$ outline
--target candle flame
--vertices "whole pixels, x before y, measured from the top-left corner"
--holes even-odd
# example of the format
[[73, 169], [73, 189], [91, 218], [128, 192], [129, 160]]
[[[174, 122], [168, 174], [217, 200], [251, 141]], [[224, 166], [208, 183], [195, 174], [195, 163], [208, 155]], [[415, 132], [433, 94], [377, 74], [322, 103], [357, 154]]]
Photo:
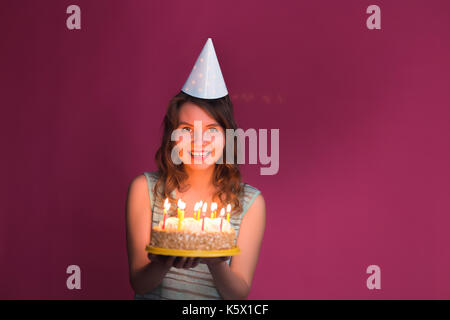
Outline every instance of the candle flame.
[[223, 207], [220, 211], [220, 215], [222, 218], [225, 214], [225, 210]]
[[202, 211], [204, 212], [202, 213], [205, 213], [207, 209], [207, 205], [206, 201], [203, 205]]
[[179, 199], [177, 204], [178, 208], [181, 208], [179, 209], [184, 210], [186, 206], [186, 203], [184, 202], [180, 199]]
[[216, 202], [212, 202], [211, 205], [211, 211], [213, 211], [217, 210], [217, 203]]
[[164, 207], [167, 212], [170, 208], [171, 204], [169, 202], [168, 198], [166, 198], [164, 203]]
[[229, 212], [231, 212], [231, 205], [229, 204], [228, 203], [226, 211]]

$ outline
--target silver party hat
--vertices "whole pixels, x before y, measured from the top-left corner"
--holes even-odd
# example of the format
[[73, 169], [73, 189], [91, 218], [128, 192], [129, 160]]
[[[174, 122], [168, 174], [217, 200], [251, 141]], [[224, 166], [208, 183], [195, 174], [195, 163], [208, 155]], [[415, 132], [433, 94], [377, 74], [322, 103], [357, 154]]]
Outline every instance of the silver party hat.
[[217, 99], [226, 96], [228, 93], [219, 64], [211, 38], [208, 38], [189, 76], [182, 89], [183, 92], [194, 97], [206, 99]]

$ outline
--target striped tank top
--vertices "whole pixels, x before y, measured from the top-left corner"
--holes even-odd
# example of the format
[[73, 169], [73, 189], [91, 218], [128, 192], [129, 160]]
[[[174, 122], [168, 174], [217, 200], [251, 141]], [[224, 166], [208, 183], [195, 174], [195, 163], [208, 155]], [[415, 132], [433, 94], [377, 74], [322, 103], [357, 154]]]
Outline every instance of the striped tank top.
[[[217, 300], [222, 299], [214, 284], [212, 276], [206, 264], [199, 264], [194, 268], [186, 269], [171, 267], [159, 285], [151, 291], [143, 295], [135, 294], [135, 299], [139, 300], [143, 299], [158, 300]], [[155, 184], [157, 180], [157, 172], [144, 172], [147, 181], [152, 211], [152, 227], [157, 225], [163, 216], [163, 203], [153, 192]], [[247, 184], [243, 184], [244, 188], [244, 193], [240, 199], [243, 210], [241, 214], [237, 216], [230, 216], [230, 222], [238, 236], [242, 219], [257, 196], [261, 191]], [[176, 196], [175, 189], [170, 196]], [[226, 262], [230, 265], [232, 258]]]

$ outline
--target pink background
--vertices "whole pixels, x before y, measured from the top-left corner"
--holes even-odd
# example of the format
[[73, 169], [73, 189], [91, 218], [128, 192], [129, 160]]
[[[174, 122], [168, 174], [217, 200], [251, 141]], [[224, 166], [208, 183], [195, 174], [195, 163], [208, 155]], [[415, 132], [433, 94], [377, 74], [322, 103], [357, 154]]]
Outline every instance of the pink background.
[[[134, 297], [128, 281], [124, 218], [126, 194], [131, 179], [143, 172], [156, 169], [153, 158], [160, 139], [160, 126], [168, 100], [181, 89], [206, 39], [212, 37], [228, 89], [235, 104], [237, 122], [241, 128], [280, 128], [280, 170], [276, 176], [259, 176], [260, 164], [242, 167], [245, 180], [262, 191], [267, 204], [267, 226], [250, 299], [387, 299], [450, 298], [449, 202], [450, 182], [450, 89], [450, 1], [178, 1], [27, 1], [3, 0], [0, 9], [1, 109], [0, 298], [116, 299]], [[82, 30], [70, 31], [65, 27], [66, 9], [72, 3], [82, 7]], [[66, 289], [66, 268], [75, 263], [82, 269], [82, 291]], [[372, 4], [380, 5], [382, 30], [367, 30], [365, 9]], [[381, 290], [366, 289], [366, 268], [373, 263], [381, 267]]]

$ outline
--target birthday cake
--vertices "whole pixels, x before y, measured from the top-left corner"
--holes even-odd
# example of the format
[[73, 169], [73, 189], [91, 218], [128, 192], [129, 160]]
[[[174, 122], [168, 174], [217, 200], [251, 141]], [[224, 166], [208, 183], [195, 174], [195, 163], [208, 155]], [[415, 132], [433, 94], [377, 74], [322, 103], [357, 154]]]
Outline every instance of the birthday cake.
[[152, 228], [150, 245], [154, 247], [171, 249], [194, 250], [218, 250], [231, 249], [235, 247], [236, 235], [235, 230], [227, 220], [223, 218], [214, 218], [204, 217], [200, 219], [195, 219], [190, 217], [183, 219], [179, 223], [179, 218], [175, 217], [168, 217], [165, 221], [161, 221], [158, 225]]

